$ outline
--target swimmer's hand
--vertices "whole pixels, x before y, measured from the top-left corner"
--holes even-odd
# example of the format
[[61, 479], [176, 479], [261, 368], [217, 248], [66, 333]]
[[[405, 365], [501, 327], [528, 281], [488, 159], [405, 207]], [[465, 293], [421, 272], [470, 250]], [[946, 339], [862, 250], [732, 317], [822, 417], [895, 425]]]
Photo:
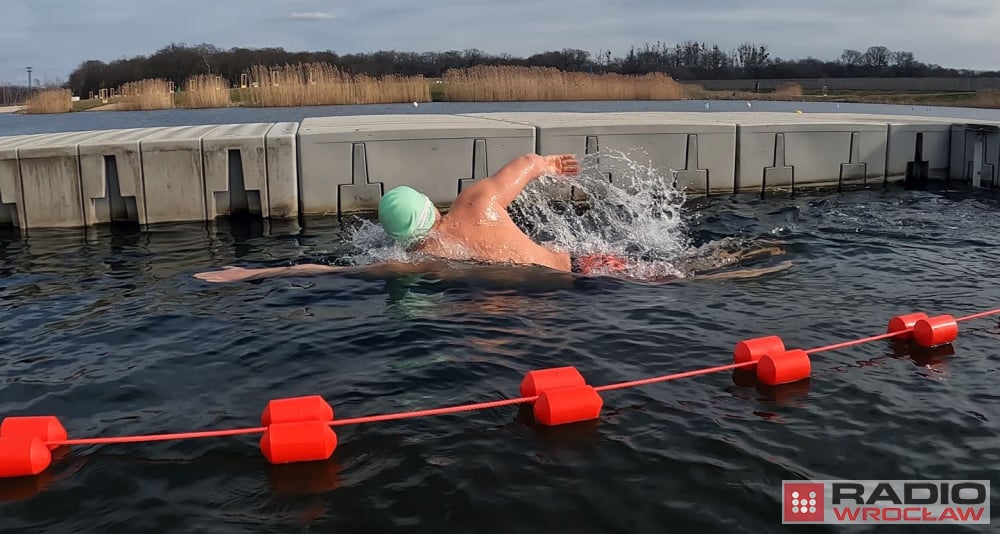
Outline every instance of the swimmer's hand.
[[222, 270], [201, 272], [194, 275], [195, 278], [209, 282], [218, 283], [233, 282], [284, 275], [299, 274], [314, 274], [334, 272], [344, 269], [332, 266], [313, 264], [294, 265], [296, 266], [253, 269], [232, 266], [225, 266]]
[[579, 163], [575, 156], [571, 154], [565, 154], [561, 155], [554, 155], [544, 156], [545, 166], [545, 173], [553, 175], [575, 175], [579, 173], [580, 168]]

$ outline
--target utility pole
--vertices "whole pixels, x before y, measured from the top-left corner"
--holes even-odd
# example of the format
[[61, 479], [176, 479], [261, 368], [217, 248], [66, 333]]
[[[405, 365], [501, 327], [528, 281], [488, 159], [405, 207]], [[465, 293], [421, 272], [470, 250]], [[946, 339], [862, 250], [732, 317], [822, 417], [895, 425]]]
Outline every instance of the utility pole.
[[30, 97], [32, 90], [32, 79], [31, 75], [32, 71], [32, 68], [33, 67], [29, 66], [25, 69], [27, 70], [28, 78], [28, 91], [26, 97], [26, 98]]

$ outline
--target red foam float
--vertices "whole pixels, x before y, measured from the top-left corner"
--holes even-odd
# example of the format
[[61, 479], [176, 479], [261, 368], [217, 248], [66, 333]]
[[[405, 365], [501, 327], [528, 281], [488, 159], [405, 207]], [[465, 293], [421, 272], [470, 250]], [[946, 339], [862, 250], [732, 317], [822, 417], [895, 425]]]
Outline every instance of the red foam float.
[[771, 336], [756, 338], [740, 341], [735, 347], [733, 355], [733, 362], [737, 364], [741, 364], [752, 361], [757, 362], [765, 355], [785, 352], [785, 347], [783, 341], [779, 336]]
[[523, 397], [532, 397], [538, 395], [547, 390], [559, 388], [584, 386], [586, 383], [583, 377], [574, 366], [562, 367], [531, 371], [527, 373], [520, 386], [520, 392]]
[[41, 438], [34, 436], [7, 436], [0, 438], [0, 478], [11, 478], [31, 476], [37, 475], [48, 468], [52, 460], [51, 451], [44, 443]]
[[273, 464], [281, 464], [327, 460], [331, 457], [338, 443], [336, 434], [329, 425], [321, 421], [302, 421], [298, 422], [271, 424], [260, 439], [260, 448], [267, 461]]
[[597, 419], [603, 406], [603, 398], [590, 386], [577, 386], [551, 389], [542, 392], [534, 405], [534, 415], [539, 422], [547, 426], [555, 426]]
[[[917, 313], [906, 314], [893, 317], [888, 323], [887, 332], [892, 333], [898, 332], [914, 328], [915, 324], [920, 320], [924, 320], [928, 319], [927, 313], [919, 312]], [[911, 332], [907, 337], [913, 336]]]
[[328, 422], [333, 420], [334, 413], [331, 405], [319, 395], [307, 396], [271, 400], [262, 412], [261, 421], [263, 426], [269, 426], [273, 424], [313, 421], [321, 421]]
[[[0, 425], [0, 437], [36, 437], [45, 442], [52, 442], [65, 441], [68, 437], [67, 432], [57, 417], [53, 416], [24, 416], [20, 417], [6, 417]], [[49, 446], [50, 449], [54, 449], [58, 446]]]
[[958, 324], [954, 317], [950, 315], [942, 315], [919, 320], [914, 324], [913, 338], [920, 345], [924, 347], [936, 347], [950, 343], [957, 339], [958, 333]]
[[758, 379], [770, 386], [792, 383], [809, 377], [811, 372], [811, 363], [808, 353], [799, 348], [774, 354], [766, 354], [758, 361], [757, 370]]
[[[543, 425], [557, 426], [597, 419], [604, 405], [600, 392], [634, 387], [753, 365], [759, 382], [771, 387], [802, 382], [811, 375], [810, 354], [838, 349], [886, 338], [883, 334], [808, 350], [785, 350], [783, 341], [777, 335], [745, 340], [736, 345], [733, 357], [738, 365], [726, 365], [594, 387], [589, 386], [575, 367], [563, 367], [529, 372], [520, 385], [523, 397], [333, 421], [333, 408], [319, 395], [271, 400], [260, 417], [264, 427], [100, 438], [80, 438], [69, 440], [61, 423], [55, 416], [9, 417], [0, 422], [0, 478], [12, 478], [15, 491], [5, 493], [0, 487], [0, 499], [13, 495], [25, 495], [44, 485], [39, 482], [51, 473], [38, 478], [66, 449], [55, 449], [50, 443], [63, 442], [71, 446], [145, 442], [246, 435], [263, 433], [258, 446], [269, 463], [277, 465], [328, 461], [338, 447], [338, 438], [331, 426], [407, 419], [519, 405], [532, 401], [535, 418]], [[921, 312], [894, 317], [887, 326], [891, 334], [909, 330], [915, 342], [927, 348], [938, 349], [957, 339], [959, 322], [1000, 314], [999, 308], [955, 319], [950, 315], [929, 317]]]

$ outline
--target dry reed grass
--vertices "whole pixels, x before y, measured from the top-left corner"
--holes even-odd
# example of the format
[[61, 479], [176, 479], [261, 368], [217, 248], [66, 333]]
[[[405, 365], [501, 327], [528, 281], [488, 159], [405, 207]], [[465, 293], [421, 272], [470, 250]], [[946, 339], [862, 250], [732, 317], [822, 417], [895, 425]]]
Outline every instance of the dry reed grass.
[[548, 67], [490, 66], [477, 66], [471, 68], [446, 71], [444, 78], [444, 98], [450, 101], [496, 102], [500, 101], [609, 100], [677, 100], [683, 98], [684, 90], [682, 85], [663, 73], [652, 73], [642, 76], [630, 76], [613, 73], [597, 74], [578, 72], [567, 72]]
[[186, 80], [181, 98], [181, 107], [192, 109], [215, 108], [228, 107], [231, 103], [229, 81], [220, 76], [212, 75], [198, 75]]
[[778, 96], [797, 97], [803, 96], [804, 92], [802, 87], [800, 84], [793, 82], [789, 82], [778, 86], [773, 93]]
[[275, 107], [356, 104], [379, 104], [413, 102], [427, 102], [431, 100], [430, 89], [427, 80], [420, 76], [410, 77], [392, 75], [379, 78], [362, 75], [354, 76], [328, 64], [322, 63], [311, 63], [274, 67], [254, 66], [247, 72], [251, 85], [244, 92], [243, 105], [255, 107]]
[[985, 90], [981, 90], [977, 91], [975, 96], [972, 100], [972, 106], [986, 108], [1000, 108], [1000, 90], [994, 89], [989, 89]]
[[40, 91], [31, 96], [27, 101], [24, 113], [29, 114], [49, 114], [70, 112], [73, 108], [71, 91], [67, 89], [58, 89], [54, 88]]
[[119, 109], [129, 111], [170, 109], [174, 107], [173, 95], [169, 82], [161, 79], [146, 79], [135, 82], [131, 82], [121, 85], [120, 92], [122, 96], [120, 101], [121, 105]]

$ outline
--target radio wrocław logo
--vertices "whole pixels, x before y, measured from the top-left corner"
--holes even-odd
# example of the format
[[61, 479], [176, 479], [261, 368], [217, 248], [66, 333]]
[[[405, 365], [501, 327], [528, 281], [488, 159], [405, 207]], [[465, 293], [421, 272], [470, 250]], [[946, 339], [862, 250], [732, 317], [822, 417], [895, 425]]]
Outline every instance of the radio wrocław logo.
[[782, 524], [807, 524], [812, 523], [835, 524], [990, 524], [990, 480], [808, 480], [804, 481], [782, 481]]

